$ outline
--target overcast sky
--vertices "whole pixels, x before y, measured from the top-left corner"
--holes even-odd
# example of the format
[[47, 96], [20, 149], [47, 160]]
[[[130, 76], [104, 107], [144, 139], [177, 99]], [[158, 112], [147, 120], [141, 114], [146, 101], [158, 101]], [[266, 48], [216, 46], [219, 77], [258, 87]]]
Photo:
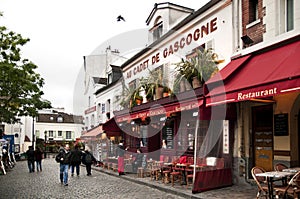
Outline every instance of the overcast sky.
[[[53, 107], [64, 107], [66, 112], [71, 113], [76, 112], [73, 107], [74, 92], [78, 92], [74, 89], [78, 75], [83, 66], [83, 56], [89, 55], [105, 42], [110, 39], [125, 32], [146, 28], [146, 20], [153, 8], [154, 3], [166, 2], [168, 1], [142, 0], [110, 0], [106, 1], [96, 0], [0, 0], [0, 12], [3, 12], [3, 17], [0, 18], [0, 26], [4, 26], [30, 40], [22, 49], [23, 57], [28, 59], [33, 62], [39, 67], [37, 71], [45, 80], [45, 84], [42, 91], [46, 94], [42, 97], [52, 102]], [[197, 10], [209, 0], [174, 0], [170, 2]], [[121, 15], [125, 18], [126, 22], [117, 22], [116, 17]], [[113, 49], [118, 49], [118, 46], [112, 46]]]

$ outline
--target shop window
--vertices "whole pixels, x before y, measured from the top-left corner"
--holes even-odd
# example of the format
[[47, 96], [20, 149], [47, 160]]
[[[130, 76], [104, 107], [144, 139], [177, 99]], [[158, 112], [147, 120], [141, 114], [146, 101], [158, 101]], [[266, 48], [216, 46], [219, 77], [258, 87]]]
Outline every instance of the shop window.
[[174, 120], [170, 118], [167, 118], [166, 123], [165, 121], [165, 125], [162, 129], [162, 145], [164, 148], [164, 144], [165, 145], [167, 149], [173, 149], [174, 147]]

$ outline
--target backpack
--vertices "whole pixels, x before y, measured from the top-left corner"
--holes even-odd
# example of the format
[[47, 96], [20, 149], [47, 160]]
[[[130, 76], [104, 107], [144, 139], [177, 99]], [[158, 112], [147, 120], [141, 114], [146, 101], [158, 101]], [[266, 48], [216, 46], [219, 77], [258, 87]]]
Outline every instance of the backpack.
[[61, 154], [60, 153], [56, 155], [55, 159], [57, 163], [60, 163], [61, 161]]
[[90, 153], [87, 153], [85, 159], [85, 161], [87, 164], [91, 164], [92, 162], [92, 157]]

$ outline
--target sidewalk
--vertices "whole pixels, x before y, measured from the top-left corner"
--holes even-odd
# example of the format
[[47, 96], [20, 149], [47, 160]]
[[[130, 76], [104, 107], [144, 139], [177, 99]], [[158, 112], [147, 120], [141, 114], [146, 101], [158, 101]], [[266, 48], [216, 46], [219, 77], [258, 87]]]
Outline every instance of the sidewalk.
[[239, 198], [248, 199], [252, 199], [256, 198], [257, 188], [256, 186], [248, 184], [242, 185], [235, 185], [228, 187], [213, 190], [200, 193], [193, 194], [191, 190], [191, 186], [187, 188], [183, 186], [176, 184], [172, 188], [171, 183], [167, 184], [163, 184], [161, 181], [151, 180], [150, 177], [138, 178], [136, 174], [128, 174], [119, 176], [117, 172], [99, 167], [92, 166], [92, 169], [98, 171], [111, 175], [115, 176], [140, 184], [164, 191], [168, 193], [172, 193], [186, 198], [213, 199], [234, 199]]

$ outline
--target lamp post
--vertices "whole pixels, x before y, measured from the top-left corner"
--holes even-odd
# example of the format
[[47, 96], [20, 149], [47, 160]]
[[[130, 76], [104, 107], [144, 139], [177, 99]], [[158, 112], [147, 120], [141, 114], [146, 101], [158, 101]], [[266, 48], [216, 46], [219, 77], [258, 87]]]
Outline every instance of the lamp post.
[[34, 148], [35, 134], [34, 133], [34, 123], [35, 119], [33, 116], [32, 125], [32, 146], [34, 150]]
[[45, 131], [44, 134], [45, 139], [44, 140], [44, 158], [46, 158], [46, 144], [47, 140], [46, 142], [47, 138], [47, 131]]

